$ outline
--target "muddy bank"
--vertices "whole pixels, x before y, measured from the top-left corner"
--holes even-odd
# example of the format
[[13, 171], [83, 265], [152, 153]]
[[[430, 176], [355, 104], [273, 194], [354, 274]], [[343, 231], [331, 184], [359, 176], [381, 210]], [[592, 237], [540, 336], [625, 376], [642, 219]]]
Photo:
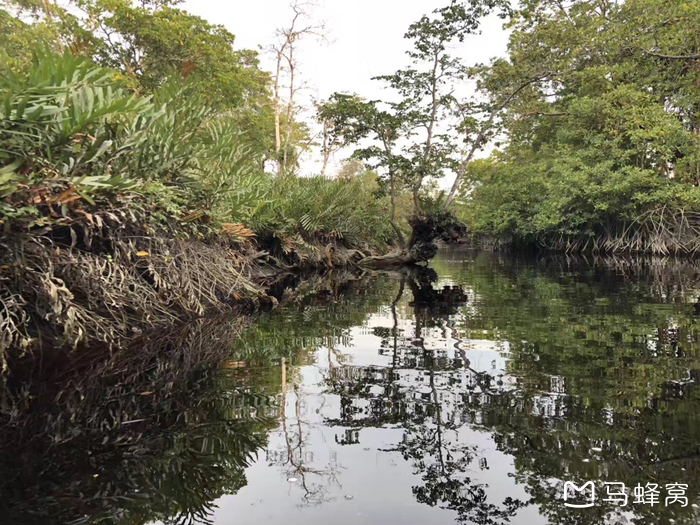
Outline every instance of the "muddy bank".
[[132, 211], [114, 210], [84, 215], [45, 229], [39, 228], [27, 234], [0, 237], [0, 358], [3, 369], [7, 370], [7, 360], [41, 348], [78, 348], [101, 344], [113, 350], [121, 347], [147, 331], [183, 323], [187, 320], [237, 310], [246, 312], [275, 305], [279, 299], [268, 293], [275, 283], [291, 273], [350, 267], [371, 253], [320, 239], [295, 243], [283, 242], [273, 236], [255, 238], [248, 235], [211, 234], [196, 226], [150, 227], [145, 218]]

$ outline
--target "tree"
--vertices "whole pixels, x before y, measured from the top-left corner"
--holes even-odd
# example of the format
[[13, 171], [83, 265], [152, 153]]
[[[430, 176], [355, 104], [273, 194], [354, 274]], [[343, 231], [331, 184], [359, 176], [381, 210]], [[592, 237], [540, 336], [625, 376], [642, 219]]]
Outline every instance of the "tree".
[[38, 43], [56, 52], [62, 52], [69, 37], [73, 32], [72, 17], [67, 16], [66, 11], [41, 0], [4, 0], [0, 5], [0, 67], [5, 71], [25, 72], [30, 66], [33, 52]]
[[698, 32], [700, 5], [696, 0], [672, 2], [645, 0], [617, 3], [583, 0], [567, 3], [544, 0], [526, 3], [512, 15], [509, 56], [482, 67], [478, 73], [481, 91], [495, 105], [509, 99], [508, 106], [496, 123], [508, 139], [501, 151], [494, 153], [488, 161], [462, 166], [469, 179], [451, 194], [461, 190], [465, 198], [464, 212], [475, 232], [523, 243], [575, 250], [695, 252], [699, 225], [691, 218], [700, 208], [700, 196], [694, 187], [700, 180], [700, 101], [696, 84], [700, 81]]
[[340, 146], [357, 144], [365, 139], [370, 139], [373, 144], [355, 151], [353, 157], [369, 163], [372, 169], [383, 169], [388, 180], [391, 203], [390, 222], [397, 236], [399, 247], [403, 250], [407, 249], [402, 231], [396, 223], [396, 202], [397, 186], [407, 164], [407, 159], [397, 151], [397, 141], [408, 133], [406, 116], [396, 111], [382, 109], [379, 101], [366, 101], [355, 95], [348, 95], [336, 93], [326, 102], [319, 105], [318, 114], [320, 121], [333, 123], [329, 133], [329, 141]]
[[329, 164], [331, 157], [337, 152], [342, 149], [344, 145], [338, 134], [333, 132], [334, 124], [333, 120], [326, 105], [317, 103], [316, 106], [316, 119], [322, 129], [321, 134], [321, 148], [322, 160], [321, 177], [326, 177]]
[[[277, 42], [271, 46], [271, 50], [275, 58], [275, 68], [273, 93], [275, 113], [275, 150], [277, 157], [277, 171], [278, 177], [287, 171], [290, 159], [290, 150], [295, 129], [294, 123], [298, 110], [295, 100], [298, 93], [303, 86], [298, 79], [298, 66], [297, 47], [300, 40], [308, 36], [324, 39], [324, 25], [310, 21], [313, 8], [317, 5], [312, 1], [294, 0], [291, 5], [293, 14], [288, 26], [277, 29]], [[286, 75], [287, 87], [287, 100], [282, 99], [283, 75]], [[284, 117], [284, 136], [282, 136], [282, 117]]]
[[[356, 96], [334, 94], [322, 110], [323, 122], [332, 121], [333, 135], [342, 137], [341, 144], [358, 146], [360, 142], [370, 140], [374, 145], [359, 147], [352, 156], [371, 162], [388, 180], [389, 191], [392, 197], [392, 220], [395, 224], [395, 203], [398, 186], [404, 186], [410, 190], [413, 200], [412, 235], [407, 243], [394, 223], [400, 251], [385, 257], [365, 262], [378, 265], [393, 265], [429, 260], [435, 253], [434, 239], [454, 228], [457, 223], [450, 208], [465, 172], [476, 152], [484, 148], [500, 129], [500, 116], [519, 93], [533, 83], [547, 81], [548, 74], [537, 72], [508, 96], [498, 101], [483, 101], [474, 95], [464, 98], [457, 94], [467, 77], [477, 75], [479, 68], [470, 68], [458, 57], [451, 55], [451, 46], [478, 32], [481, 18], [495, 11], [504, 18], [511, 13], [509, 3], [499, 0], [472, 0], [464, 3], [454, 0], [450, 5], [422, 18], [410, 26], [404, 37], [412, 43], [409, 52], [410, 66], [376, 79], [387, 83], [396, 98], [380, 101], [363, 101]], [[430, 195], [423, 182], [441, 178], [448, 174], [455, 174], [453, 188], [447, 197]]]

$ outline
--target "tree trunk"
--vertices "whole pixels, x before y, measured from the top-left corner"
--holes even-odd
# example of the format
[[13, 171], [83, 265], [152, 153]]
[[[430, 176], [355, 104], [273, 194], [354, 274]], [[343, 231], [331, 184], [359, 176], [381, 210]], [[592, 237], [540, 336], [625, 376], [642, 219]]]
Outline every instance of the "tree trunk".
[[399, 246], [401, 250], [405, 250], [405, 241], [402, 233], [400, 229], [396, 223], [396, 219], [395, 186], [394, 175], [391, 171], [389, 175], [390, 183], [390, 192], [391, 208], [390, 223], [392, 227], [397, 235]]
[[437, 247], [433, 242], [427, 243], [419, 243], [407, 248], [395, 250], [384, 255], [367, 257], [358, 262], [359, 266], [376, 269], [391, 268], [414, 265], [427, 262], [434, 257], [437, 251]]
[[327, 120], [323, 120], [323, 141], [322, 145], [323, 163], [321, 173], [321, 177], [325, 179], [331, 153], [331, 149], [329, 143], [329, 124]]
[[279, 89], [280, 87], [280, 79], [283, 50], [279, 50], [277, 53], [277, 63], [274, 87], [275, 120], [275, 147], [277, 167], [277, 176], [281, 175], [282, 169], [282, 165], [279, 156], [281, 148], [281, 105]]
[[287, 171], [289, 147], [291, 139], [294, 114], [294, 96], [296, 92], [295, 83], [294, 45], [292, 40], [288, 47], [287, 63], [288, 63], [290, 77], [289, 96], [286, 112], [286, 122], [285, 137], [283, 150], [282, 173]]
[[528, 86], [544, 79], [552, 76], [551, 72], [544, 72], [536, 75], [526, 81], [504, 99], [500, 104], [493, 108], [487, 120], [483, 123], [479, 132], [467, 156], [462, 162], [443, 209], [447, 210], [456, 196], [461, 181], [467, 170], [468, 166], [477, 150], [481, 147], [487, 132], [493, 127], [494, 120], [499, 113], [508, 106], [511, 101], [522, 91]]

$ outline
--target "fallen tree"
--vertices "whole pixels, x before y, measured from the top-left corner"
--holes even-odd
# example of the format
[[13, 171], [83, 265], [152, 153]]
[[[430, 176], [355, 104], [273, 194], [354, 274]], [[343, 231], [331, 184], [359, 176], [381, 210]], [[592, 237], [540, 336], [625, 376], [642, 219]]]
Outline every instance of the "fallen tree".
[[408, 242], [399, 242], [397, 248], [386, 254], [379, 256], [369, 256], [359, 261], [358, 265], [377, 269], [425, 263], [431, 260], [437, 253], [437, 241], [449, 241], [464, 236], [467, 228], [450, 211], [442, 210], [430, 214], [420, 215], [412, 217], [409, 222], [411, 229], [411, 235]]

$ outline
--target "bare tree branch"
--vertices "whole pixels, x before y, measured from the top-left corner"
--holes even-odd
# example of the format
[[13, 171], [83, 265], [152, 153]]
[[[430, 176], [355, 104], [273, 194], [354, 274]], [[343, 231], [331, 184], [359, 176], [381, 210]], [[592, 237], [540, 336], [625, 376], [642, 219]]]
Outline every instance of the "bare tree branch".
[[551, 117], [568, 116], [571, 114], [567, 112], [555, 112], [551, 113], [541, 112], [532, 112], [526, 113], [521, 115], [517, 120], [523, 120], [526, 118], [541, 116], [546, 117]]
[[[315, 2], [305, 2], [298, 0], [294, 0], [291, 6], [293, 16], [288, 27], [276, 30], [279, 43], [271, 48], [275, 55], [276, 67], [273, 94], [275, 109], [275, 150], [277, 154], [277, 172], [278, 176], [285, 172], [287, 168], [290, 142], [292, 137], [294, 113], [295, 113], [294, 98], [299, 88], [296, 84], [296, 80], [298, 64], [295, 57], [296, 45], [300, 39], [306, 36], [314, 36], [325, 40], [324, 32], [325, 28], [324, 24], [310, 24], [299, 28], [300, 21], [306, 18], [310, 18], [311, 11], [316, 6]], [[281, 77], [286, 68], [289, 79], [288, 98], [283, 108], [281, 89]], [[284, 139], [284, 145], [282, 141], [281, 118], [283, 111], [286, 117]]]
[[648, 55], [660, 58], [672, 60], [700, 60], [700, 54], [688, 55], [667, 55], [655, 52], [649, 50], [643, 49], [643, 52]]

